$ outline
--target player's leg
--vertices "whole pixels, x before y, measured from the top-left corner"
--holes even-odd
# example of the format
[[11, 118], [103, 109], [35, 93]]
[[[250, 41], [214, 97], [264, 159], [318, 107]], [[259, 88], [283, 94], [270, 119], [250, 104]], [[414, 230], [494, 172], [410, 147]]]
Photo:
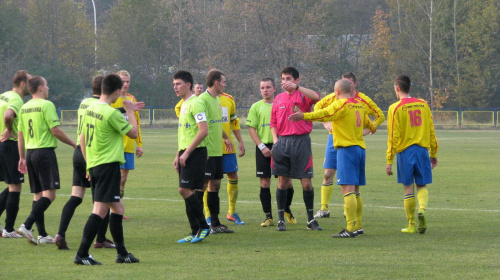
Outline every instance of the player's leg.
[[67, 201], [62, 210], [58, 233], [56, 234], [55, 241], [56, 246], [61, 250], [65, 250], [69, 249], [67, 245], [66, 238], [65, 234], [68, 227], [72, 218], [77, 207], [82, 203], [86, 188], [79, 186], [72, 186], [72, 191], [70, 199]]
[[358, 235], [362, 235], [364, 234], [364, 230], [362, 226], [363, 205], [363, 201], [360, 193], [359, 186], [360, 185], [356, 185], [355, 188], [356, 196], [357, 208], [355, 222], [355, 233]]
[[414, 189], [414, 173], [415, 169], [416, 159], [414, 155], [414, 148], [415, 147], [411, 146], [400, 153], [396, 154], [397, 160], [397, 179], [398, 183], [402, 183], [404, 190], [404, 205], [406, 216], [408, 223], [406, 227], [401, 230], [401, 232], [406, 233], [416, 233], [415, 220], [415, 211], [416, 201]]
[[321, 208], [316, 212], [315, 218], [326, 218], [330, 216], [329, 204], [333, 190], [333, 182], [335, 174], [337, 167], [337, 163], [336, 150], [333, 145], [333, 138], [332, 134], [329, 134], [327, 143], [326, 145], [324, 162], [323, 166], [324, 170], [324, 173], [321, 190]]
[[415, 221], [415, 210], [416, 202], [414, 192], [414, 185], [412, 184], [410, 185], [404, 185], [404, 207], [408, 223], [407, 227], [403, 228], [401, 231], [404, 233], [414, 233], [416, 232]]
[[[355, 185], [341, 185], [342, 192], [344, 199], [344, 207], [346, 214], [346, 228], [337, 234], [333, 234], [332, 237], [337, 238], [347, 238], [356, 237], [357, 235], [355, 232], [355, 222], [357, 206], [356, 196], [355, 189]], [[340, 172], [340, 166], [339, 169]]]
[[278, 186], [276, 190], [276, 195], [278, 214], [278, 224], [277, 229], [278, 231], [282, 231], [286, 230], [285, 223], [284, 224], [285, 215], [285, 211], [287, 200], [287, 192], [288, 190], [291, 186], [292, 178], [283, 176], [278, 176]]
[[426, 232], [427, 227], [426, 220], [426, 213], [429, 197], [429, 192], [426, 184], [432, 183], [432, 169], [431, 167], [429, 153], [427, 149], [422, 147], [416, 146], [415, 148], [418, 161], [415, 167], [416, 168], [415, 177], [415, 181], [417, 188], [418, 210], [418, 219], [419, 221], [418, 232], [422, 234]]
[[[261, 203], [263, 211], [266, 217], [264, 221], [261, 224], [262, 227], [268, 227], [274, 225], [272, 212], [272, 200], [270, 188], [271, 178], [271, 157], [265, 157], [257, 146], [255, 147], [256, 169], [256, 177], [258, 177], [260, 182], [260, 192], [259, 196]], [[271, 150], [272, 148], [272, 144], [267, 144], [266, 147]]]
[[[14, 226], [19, 211], [20, 195], [22, 188], [22, 183], [24, 183], [24, 175], [18, 171], [19, 156], [17, 142], [9, 140], [8, 141], [0, 143], [0, 148], [2, 155], [0, 159], [0, 178], [8, 184], [7, 192], [5, 195], [5, 202], [4, 207], [0, 206], [0, 215], [4, 208], [6, 213], [5, 223], [5, 227], [2, 231], [2, 236], [6, 238], [16, 238], [23, 237], [15, 232]], [[4, 195], [4, 191], [0, 196]]]
[[238, 174], [236, 170], [235, 172], [231, 172], [227, 173], [227, 189], [229, 206], [227, 215], [226, 216], [227, 220], [233, 222], [237, 225], [242, 225], [246, 224], [240, 219], [239, 214], [235, 212], [236, 210], [236, 203], [238, 196]]
[[[81, 242], [78, 250], [76, 255], [74, 259], [74, 264], [85, 265], [100, 265], [101, 263], [94, 260], [92, 256], [89, 254], [89, 250], [92, 243], [97, 234], [100, 225], [103, 219], [109, 211], [109, 206], [106, 202], [95, 201], [94, 204], [92, 213], [89, 217], [84, 227]], [[94, 199], [99, 200], [103, 199], [103, 193], [106, 193], [99, 187], [94, 189]], [[95, 167], [90, 170], [91, 174], [97, 168]], [[93, 180], [97, 181], [97, 179], [94, 175]]]

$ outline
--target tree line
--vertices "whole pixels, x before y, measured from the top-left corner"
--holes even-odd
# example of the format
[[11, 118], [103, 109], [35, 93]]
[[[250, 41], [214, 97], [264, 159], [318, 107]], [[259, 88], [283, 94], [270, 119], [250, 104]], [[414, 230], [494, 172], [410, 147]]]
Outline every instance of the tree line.
[[280, 83], [280, 70], [287, 66], [294, 66], [300, 71], [302, 84], [323, 94], [332, 92], [335, 81], [345, 72], [354, 72], [358, 79], [358, 90], [370, 96], [384, 109], [394, 101], [393, 78], [400, 73], [406, 73], [413, 79], [412, 95], [425, 99], [435, 108], [485, 108], [500, 107], [500, 31], [500, 3], [493, 0], [202, 0], [1, 0], [0, 6], [0, 85], [3, 91], [9, 90], [12, 85], [11, 79], [16, 70], [23, 69], [46, 78], [50, 88], [50, 99], [58, 106], [73, 106], [90, 93], [90, 80], [98, 73], [127, 70], [132, 74], [131, 92], [148, 105], [172, 106], [178, 101], [172, 89], [172, 75], [178, 70], [189, 70], [198, 82], [204, 82], [205, 75], [210, 68], [219, 68], [226, 74], [228, 81], [227, 92], [235, 97], [238, 106], [249, 106], [260, 98], [258, 84], [263, 77], [271, 77]]

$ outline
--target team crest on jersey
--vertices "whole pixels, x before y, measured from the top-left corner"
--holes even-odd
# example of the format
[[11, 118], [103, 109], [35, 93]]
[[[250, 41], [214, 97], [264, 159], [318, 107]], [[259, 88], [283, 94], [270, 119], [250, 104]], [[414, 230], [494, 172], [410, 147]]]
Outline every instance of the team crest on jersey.
[[402, 111], [407, 111], [407, 106], [405, 105], [402, 106]]
[[351, 109], [353, 109], [354, 105], [353, 107], [353, 104], [348, 104], [348, 108]]
[[300, 107], [298, 105], [294, 105], [292, 108], [293, 112], [299, 112], [300, 111]]
[[188, 111], [186, 107], [183, 111], [183, 114], [187, 114]]

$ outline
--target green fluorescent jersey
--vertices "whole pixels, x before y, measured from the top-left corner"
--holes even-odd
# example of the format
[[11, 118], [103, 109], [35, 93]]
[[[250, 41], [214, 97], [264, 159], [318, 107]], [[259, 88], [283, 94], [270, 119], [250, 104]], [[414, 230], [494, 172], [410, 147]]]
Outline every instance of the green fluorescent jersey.
[[37, 99], [32, 99], [22, 106], [21, 109], [18, 128], [23, 134], [26, 149], [57, 148], [57, 138], [52, 134], [51, 129], [60, 125], [60, 122], [54, 104], [50, 101], [39, 98]]
[[[13, 91], [9, 91], [0, 95], [0, 115], [3, 117], [7, 109], [12, 109], [16, 115], [14, 119], [13, 128], [13, 133], [17, 138], [18, 124], [19, 120], [18, 115], [19, 117], [19, 111], [23, 105], [23, 101], [19, 94]], [[4, 121], [0, 121], [0, 133], [4, 131], [6, 128]], [[12, 136], [9, 140], [16, 140]]]
[[268, 144], [273, 143], [273, 140], [270, 127], [270, 122], [272, 107], [273, 103], [267, 103], [263, 101], [265, 100], [260, 100], [252, 105], [247, 116], [246, 125], [255, 128], [257, 132], [258, 136], [264, 144]]
[[[178, 150], [181, 151], [186, 149], [191, 144], [199, 130], [197, 124], [201, 122], [207, 122], [205, 104], [194, 94], [183, 102], [180, 108], [179, 116], [178, 135]], [[207, 138], [205, 138], [198, 147], [206, 147]]]
[[82, 130], [83, 119], [85, 112], [90, 105], [94, 103], [98, 102], [99, 99], [95, 97], [91, 97], [83, 100], [80, 104], [79, 108], [77, 112], [78, 118], [77, 138], [76, 144], [79, 145], [80, 143], [80, 137]]
[[88, 107], [84, 115], [82, 126], [82, 132], [85, 137], [86, 152], [87, 170], [93, 167], [107, 163], [118, 162], [121, 164], [125, 163], [124, 155], [123, 136], [133, 128], [131, 124], [125, 120], [120, 112], [106, 103], [100, 102], [95, 102]]
[[221, 103], [219, 97], [212, 97], [207, 91], [199, 95], [199, 99], [204, 103], [206, 110], [206, 114], [208, 122], [209, 133], [206, 139], [208, 139], [207, 146], [207, 152], [209, 157], [222, 156], [222, 143], [223, 139], [222, 134], [222, 110]]

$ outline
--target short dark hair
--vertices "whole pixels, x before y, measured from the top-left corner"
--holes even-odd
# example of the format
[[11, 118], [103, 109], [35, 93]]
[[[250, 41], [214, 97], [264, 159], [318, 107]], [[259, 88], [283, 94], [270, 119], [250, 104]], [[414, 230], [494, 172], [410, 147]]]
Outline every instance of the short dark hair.
[[343, 74], [342, 77], [342, 78], [351, 79], [352, 79], [352, 80], [355, 84], [356, 80], [356, 75], [355, 77], [354, 73], [350, 72], [347, 72]]
[[275, 87], [275, 83], [274, 79], [270, 78], [264, 78], [260, 81], [263, 82], [271, 81], [270, 82], [272, 83], [273, 87]]
[[44, 85], [44, 78], [40, 76], [35, 76], [28, 80], [28, 87], [29, 91], [31, 94], [35, 94], [38, 90], [38, 87]]
[[222, 76], [225, 76], [223, 72], [217, 69], [211, 69], [208, 73], [206, 77], [206, 81], [207, 87], [213, 87], [216, 81], [220, 81], [222, 80]]
[[16, 72], [13, 78], [13, 83], [14, 87], [19, 87], [21, 83], [21, 82], [25, 82], [27, 85], [28, 80], [28, 76], [30, 75], [27, 71], [23, 70], [20, 70]]
[[299, 71], [295, 68], [291, 66], [287, 66], [289, 67], [284, 68], [281, 73], [283, 76], [283, 74], [287, 74], [291, 75], [294, 79], [298, 79], [299, 77]]
[[394, 85], [399, 87], [401, 91], [405, 93], [409, 93], [411, 86], [411, 82], [410, 78], [406, 75], [404, 74], [400, 74], [402, 75], [397, 76], [395, 80], [394, 81]]
[[92, 91], [93, 95], [101, 95], [102, 89], [102, 84], [104, 77], [103, 75], [99, 75], [95, 77], [94, 77], [92, 81]]
[[179, 79], [186, 83], [190, 83], [190, 90], [192, 90], [193, 85], [194, 81], [192, 76], [190, 72], [182, 70], [180, 70], [174, 74], [173, 79]]
[[103, 78], [102, 85], [102, 94], [109, 95], [113, 94], [116, 90], [121, 90], [122, 86], [123, 86], [123, 82], [119, 75], [115, 74], [108, 74]]

